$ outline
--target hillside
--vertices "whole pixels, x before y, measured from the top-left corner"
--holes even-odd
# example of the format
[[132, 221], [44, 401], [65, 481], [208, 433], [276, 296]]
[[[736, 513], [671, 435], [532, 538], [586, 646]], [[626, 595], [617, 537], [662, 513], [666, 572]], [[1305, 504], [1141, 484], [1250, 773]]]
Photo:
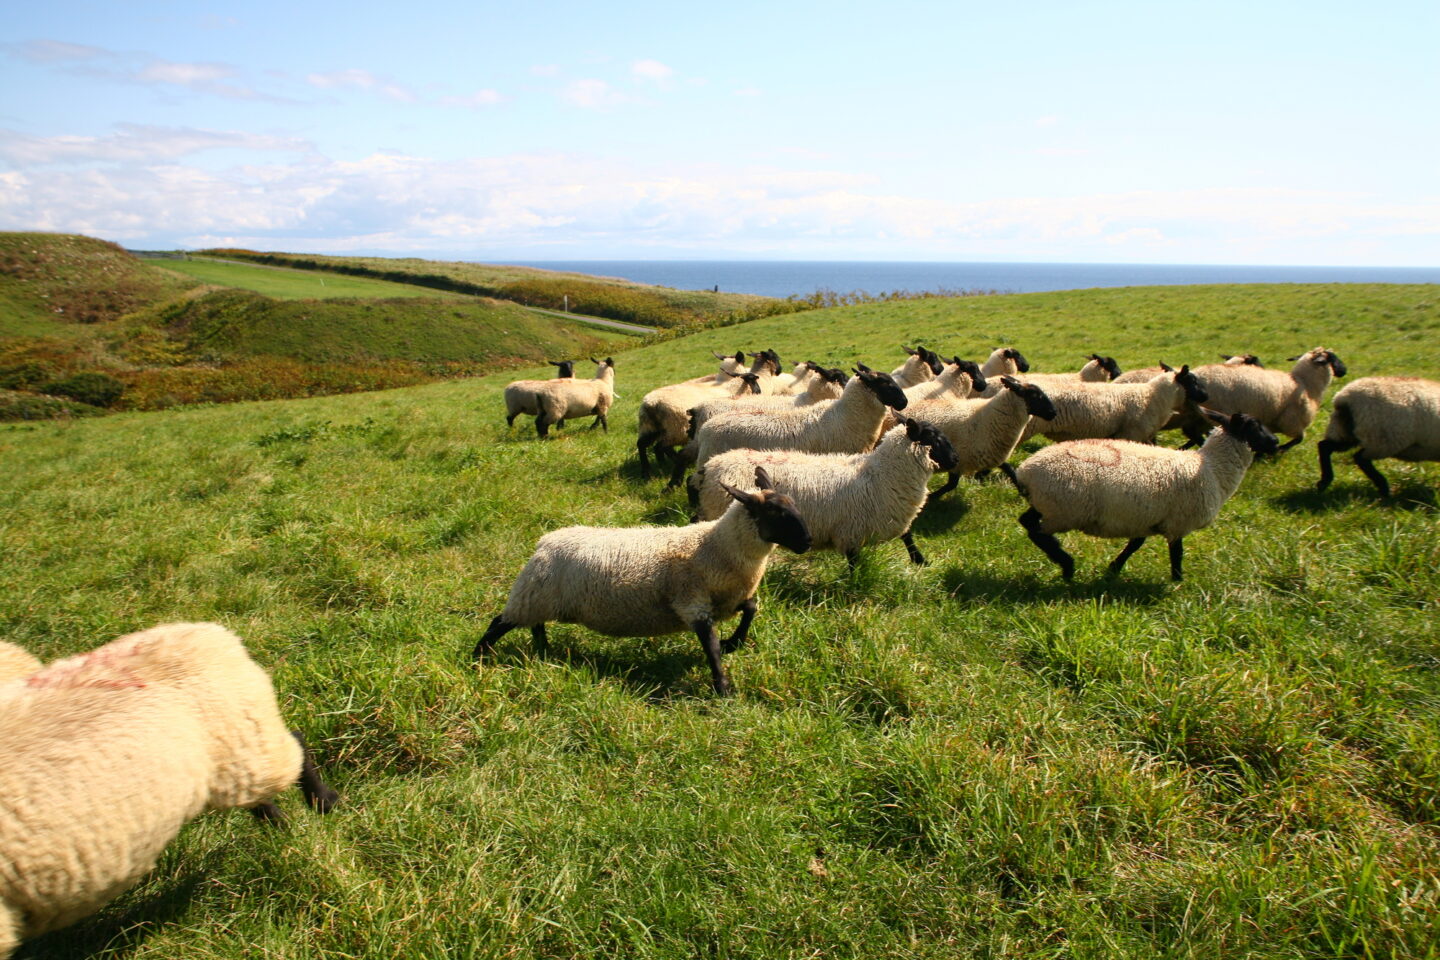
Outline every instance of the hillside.
[[[0, 405], [0, 420], [42, 418], [75, 410], [46, 397], [57, 396], [116, 409], [151, 410], [187, 403], [288, 398], [398, 387], [537, 362], [550, 357], [606, 353], [634, 343], [633, 337], [548, 317], [510, 303], [348, 277], [329, 278], [350, 297], [335, 298], [322, 275], [246, 265], [204, 264], [187, 276], [178, 261], [141, 262], [113, 245], [81, 237], [47, 234], [0, 234], [0, 390], [8, 391]], [[251, 286], [270, 291], [278, 299], [251, 291]]]
[[328, 275], [313, 271], [193, 258], [156, 261], [150, 265], [169, 271], [183, 274], [205, 284], [249, 290], [276, 299], [388, 299], [418, 297], [439, 298], [465, 298], [465, 294], [451, 294], [413, 285], [339, 275]]
[[282, 266], [418, 284], [438, 289], [462, 292], [556, 310], [567, 309], [583, 314], [645, 325], [684, 330], [723, 325], [766, 316], [792, 313], [804, 308], [797, 302], [744, 294], [688, 291], [612, 278], [543, 270], [534, 268], [408, 258], [345, 257], [214, 248], [201, 254]]
[[861, 306], [758, 321], [616, 354], [618, 399], [608, 435], [574, 425], [546, 444], [504, 424], [501, 390], [510, 373], [378, 393], [1, 427], [0, 634], [53, 658], [166, 619], [217, 619], [245, 636], [346, 801], [330, 818], [310, 816], [290, 797], [291, 829], [265, 832], [242, 813], [208, 816], [186, 829], [154, 875], [95, 917], [41, 940], [28, 956], [515, 957], [1435, 957], [1440, 896], [1440, 548], [1435, 537], [1440, 465], [1383, 462], [1399, 497], [1382, 505], [1344, 456], [1328, 493], [1315, 494], [1315, 444], [1329, 407], [1300, 448], [1254, 467], [1214, 525], [1187, 538], [1186, 581], [1170, 584], [1163, 546], [1148, 543], [1116, 581], [1100, 575], [1118, 545], [1065, 534], [1080, 571], [1067, 586], [1015, 523], [1022, 504], [1008, 484], [969, 482], [921, 515], [914, 532], [932, 565], [916, 569], [895, 542], [870, 549], [853, 575], [838, 554], [775, 555], [750, 644], [725, 658], [737, 695], [717, 702], [695, 638], [619, 639], [552, 624], [548, 658], [533, 657], [519, 630], [477, 669], [467, 655], [541, 534], [561, 526], [684, 522], [684, 498], [636, 477], [634, 414], [646, 389], [714, 368], [708, 350], [776, 348], [785, 359], [898, 366], [902, 341], [975, 358], [1001, 342], [1019, 346], [1039, 370], [1074, 369], [1090, 350], [1115, 355], [1123, 366], [1210, 361], [1219, 352], [1254, 351], [1271, 366], [1320, 343], [1338, 352], [1354, 377], [1382, 372], [1440, 377], [1440, 302], [1433, 287], [1327, 285], [1104, 290]]

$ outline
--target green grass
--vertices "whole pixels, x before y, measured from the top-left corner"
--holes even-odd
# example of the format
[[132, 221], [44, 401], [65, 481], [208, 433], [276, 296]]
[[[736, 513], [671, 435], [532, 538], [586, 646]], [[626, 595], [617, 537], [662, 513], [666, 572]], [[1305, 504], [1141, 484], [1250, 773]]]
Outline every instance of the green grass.
[[327, 275], [309, 271], [198, 259], [157, 261], [153, 264], [160, 268], [180, 273], [206, 284], [250, 290], [275, 299], [340, 299], [344, 298], [387, 299], [418, 297], [434, 299], [459, 298], [464, 296], [409, 285], [340, 275]]
[[241, 813], [205, 816], [185, 830], [152, 876], [97, 915], [28, 947], [21, 957], [282, 957], [1435, 957], [1440, 954], [1440, 724], [1440, 554], [1436, 535], [1440, 465], [1382, 462], [1400, 497], [1383, 505], [1343, 457], [1330, 492], [1315, 494], [1314, 440], [1254, 469], [1213, 526], [1187, 539], [1187, 581], [1172, 586], [1163, 548], [1148, 544], [1114, 582], [1099, 576], [1118, 544], [1065, 535], [1080, 566], [1067, 586], [1014, 522], [1023, 507], [1006, 483], [968, 483], [921, 515], [915, 533], [932, 566], [914, 569], [897, 543], [870, 549], [853, 575], [837, 554], [777, 555], [762, 587], [753, 643], [726, 659], [738, 696], [717, 702], [694, 638], [617, 639], [555, 625], [545, 660], [513, 633], [478, 670], [466, 656], [541, 533], [567, 524], [673, 523], [684, 516], [683, 497], [638, 480], [633, 454], [635, 406], [648, 388], [714, 367], [707, 350], [774, 347], [786, 358], [898, 366], [901, 341], [977, 358], [1002, 341], [1019, 346], [1039, 369], [1073, 369], [1092, 350], [1125, 364], [1204, 362], [1218, 352], [1254, 351], [1272, 365], [1319, 343], [1336, 350], [1353, 372], [1440, 375], [1440, 311], [1434, 286], [1146, 288], [862, 306], [755, 323], [617, 354], [617, 402], [608, 436], [572, 427], [548, 444], [504, 425], [500, 393], [510, 374], [382, 393], [0, 427], [0, 634], [53, 658], [166, 619], [217, 619], [238, 631], [274, 675], [288, 715], [307, 732], [346, 804], [328, 819], [310, 816], [290, 797], [291, 828], [266, 832]]

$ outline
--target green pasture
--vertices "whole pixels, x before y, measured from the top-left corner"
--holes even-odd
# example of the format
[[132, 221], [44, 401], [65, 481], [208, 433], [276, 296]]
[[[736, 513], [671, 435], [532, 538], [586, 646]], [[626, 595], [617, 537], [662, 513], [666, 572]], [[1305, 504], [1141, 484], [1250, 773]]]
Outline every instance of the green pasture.
[[914, 532], [931, 565], [913, 568], [898, 542], [869, 549], [853, 574], [839, 554], [775, 555], [763, 585], [751, 643], [726, 658], [736, 696], [717, 701], [695, 638], [618, 639], [554, 624], [548, 657], [535, 657], [518, 630], [478, 667], [467, 656], [541, 534], [562, 526], [685, 523], [684, 495], [637, 478], [634, 415], [647, 389], [714, 369], [709, 350], [776, 348], [784, 359], [899, 366], [902, 342], [978, 359], [1000, 344], [1017, 345], [1040, 371], [1074, 369], [1093, 350], [1132, 366], [1208, 362], [1220, 353], [1255, 352], [1271, 367], [1317, 344], [1335, 349], [1355, 377], [1387, 372], [1440, 377], [1440, 292], [1433, 286], [1323, 285], [1150, 288], [889, 303], [770, 318], [616, 354], [618, 398], [607, 435], [578, 420], [546, 443], [527, 424], [505, 429], [501, 389], [514, 376], [549, 376], [548, 367], [385, 392], [0, 427], [0, 634], [52, 659], [165, 620], [218, 620], [240, 633], [275, 678], [287, 716], [306, 732], [345, 805], [322, 819], [288, 796], [289, 828], [266, 830], [241, 811], [207, 816], [188, 826], [150, 877], [97, 915], [24, 948], [22, 958], [830, 958], [1432, 958], [1440, 956], [1440, 536], [1440, 464], [1381, 463], [1398, 495], [1385, 504], [1343, 455], [1331, 490], [1315, 494], [1315, 446], [1329, 408], [1299, 448], [1255, 466], [1213, 526], [1187, 538], [1186, 581], [1172, 585], [1163, 546], [1149, 543], [1115, 581], [1100, 575], [1121, 544], [1063, 535], [1078, 563], [1069, 585], [1015, 523], [1024, 506], [1007, 483], [968, 482], [921, 514]]
[[253, 291], [275, 299], [340, 299], [347, 298], [386, 299], [419, 297], [437, 299], [471, 299], [460, 294], [452, 294], [411, 285], [336, 274], [321, 274], [311, 271], [200, 259], [149, 261], [155, 267], [180, 273], [204, 283]]

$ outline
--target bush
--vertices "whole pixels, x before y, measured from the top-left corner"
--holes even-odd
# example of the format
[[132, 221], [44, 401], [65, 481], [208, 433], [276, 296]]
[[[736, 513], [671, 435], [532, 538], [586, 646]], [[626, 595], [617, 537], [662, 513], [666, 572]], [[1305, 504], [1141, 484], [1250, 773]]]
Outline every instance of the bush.
[[125, 389], [125, 384], [115, 377], [99, 372], [83, 372], [44, 386], [41, 392], [54, 396], [66, 397], [90, 405], [103, 408], [110, 407], [118, 400]]
[[54, 419], [65, 417], [90, 416], [101, 415], [103, 411], [87, 404], [46, 396], [0, 389], [0, 422]]
[[16, 365], [0, 367], [0, 389], [9, 390], [33, 390], [40, 384], [49, 379], [50, 375], [48, 371], [38, 363], [32, 361], [28, 361]]

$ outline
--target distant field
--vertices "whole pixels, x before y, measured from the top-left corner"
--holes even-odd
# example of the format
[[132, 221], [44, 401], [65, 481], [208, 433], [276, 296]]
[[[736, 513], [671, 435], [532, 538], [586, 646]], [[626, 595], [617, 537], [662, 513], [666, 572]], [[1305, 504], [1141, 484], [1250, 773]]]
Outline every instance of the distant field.
[[271, 958], [961, 958], [1432, 958], [1440, 957], [1440, 496], [1440, 464], [1381, 463], [1400, 496], [1384, 505], [1343, 455], [1331, 490], [1315, 494], [1315, 445], [1329, 408], [1297, 449], [1254, 467], [1214, 525], [1186, 539], [1186, 581], [1170, 584], [1163, 545], [1148, 543], [1115, 581], [1101, 575], [1120, 545], [1068, 533], [1078, 579], [1066, 585], [1015, 522], [1023, 505], [1007, 483], [968, 482], [924, 511], [914, 530], [931, 566], [914, 568], [896, 542], [870, 549], [853, 575], [838, 554], [776, 555], [762, 587], [752, 643], [726, 658], [737, 696], [716, 701], [695, 638], [613, 639], [576, 626], [551, 626], [551, 655], [536, 658], [519, 630], [478, 668], [467, 655], [541, 534], [562, 526], [685, 522], [684, 497], [639, 480], [634, 462], [635, 410], [648, 388], [714, 369], [709, 350], [776, 348], [785, 359], [896, 367], [902, 342], [978, 358], [1000, 343], [1019, 346], [1039, 370], [1073, 370], [1090, 350], [1115, 355], [1124, 366], [1210, 362], [1220, 352], [1256, 352], [1272, 367], [1317, 344], [1335, 349], [1352, 373], [1440, 375], [1440, 301], [1433, 286], [1324, 285], [1118, 289], [860, 306], [768, 319], [616, 354], [618, 400], [607, 435], [576, 422], [550, 443], [503, 423], [502, 387], [514, 375], [550, 376], [546, 367], [378, 393], [0, 428], [0, 635], [54, 658], [166, 619], [218, 619], [240, 632], [277, 681], [289, 718], [306, 731], [346, 804], [323, 820], [286, 797], [292, 826], [268, 832], [237, 811], [188, 826], [149, 879], [96, 916], [39, 942], [22, 957]]
[[205, 283], [249, 290], [277, 299], [402, 298], [420, 297], [431, 298], [459, 298], [465, 296], [404, 284], [284, 268], [192, 259], [180, 260], [147, 261], [152, 266], [181, 273]]

